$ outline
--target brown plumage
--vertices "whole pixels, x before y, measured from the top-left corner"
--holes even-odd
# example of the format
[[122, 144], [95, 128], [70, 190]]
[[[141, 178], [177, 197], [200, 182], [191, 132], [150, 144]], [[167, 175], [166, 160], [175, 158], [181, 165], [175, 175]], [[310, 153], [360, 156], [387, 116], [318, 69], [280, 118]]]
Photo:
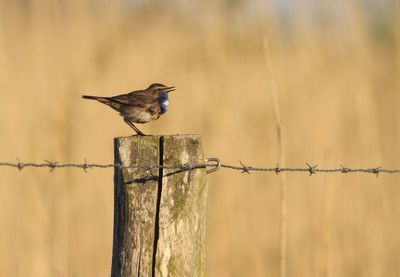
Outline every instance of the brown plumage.
[[154, 83], [144, 90], [139, 90], [128, 93], [110, 97], [91, 96], [85, 95], [81, 96], [85, 99], [93, 99], [109, 106], [120, 113], [120, 114], [128, 125], [134, 129], [138, 135], [145, 135], [132, 123], [146, 123], [158, 119], [161, 115], [167, 111], [168, 105], [168, 93], [176, 89], [173, 87], [168, 87], [159, 83]]

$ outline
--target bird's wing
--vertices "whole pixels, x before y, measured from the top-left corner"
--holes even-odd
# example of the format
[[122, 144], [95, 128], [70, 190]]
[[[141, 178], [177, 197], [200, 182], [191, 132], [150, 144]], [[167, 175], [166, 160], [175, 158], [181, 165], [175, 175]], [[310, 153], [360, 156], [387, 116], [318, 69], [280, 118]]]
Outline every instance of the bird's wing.
[[135, 91], [125, 94], [118, 95], [113, 97], [110, 97], [109, 99], [116, 102], [120, 104], [133, 106], [137, 107], [141, 107], [141, 106], [145, 107], [154, 102], [157, 95], [152, 94], [142, 90], [138, 91]]

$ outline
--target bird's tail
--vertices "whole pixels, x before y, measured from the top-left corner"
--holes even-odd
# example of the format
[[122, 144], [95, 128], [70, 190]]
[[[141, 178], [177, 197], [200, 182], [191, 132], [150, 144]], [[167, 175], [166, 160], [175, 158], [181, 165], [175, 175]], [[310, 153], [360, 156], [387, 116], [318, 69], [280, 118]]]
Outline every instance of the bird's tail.
[[97, 100], [98, 101], [106, 104], [110, 102], [110, 100], [108, 98], [108, 97], [91, 96], [88, 95], [82, 95], [82, 98], [87, 99], [93, 100]]

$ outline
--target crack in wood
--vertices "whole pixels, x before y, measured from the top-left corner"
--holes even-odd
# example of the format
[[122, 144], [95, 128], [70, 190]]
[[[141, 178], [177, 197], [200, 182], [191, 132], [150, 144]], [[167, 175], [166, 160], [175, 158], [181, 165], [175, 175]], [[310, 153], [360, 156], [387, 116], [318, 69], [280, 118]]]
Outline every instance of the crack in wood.
[[[157, 250], [159, 235], [159, 220], [160, 210], [162, 191], [163, 169], [162, 167], [159, 168], [158, 181], [158, 188], [157, 192], [156, 209], [155, 223], [154, 238], [153, 253], [152, 262], [152, 276], [154, 277], [155, 276], [156, 268], [156, 260]], [[164, 165], [164, 137], [160, 135], [159, 142], [159, 165]]]

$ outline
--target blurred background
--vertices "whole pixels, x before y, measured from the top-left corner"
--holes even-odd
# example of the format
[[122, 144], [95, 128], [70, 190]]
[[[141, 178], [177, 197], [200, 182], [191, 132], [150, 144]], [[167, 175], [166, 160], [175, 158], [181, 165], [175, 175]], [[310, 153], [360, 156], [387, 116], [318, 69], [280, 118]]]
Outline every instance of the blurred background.
[[[217, 1], [69, 0], [0, 0], [0, 160], [41, 162], [45, 159], [66, 162], [84, 162], [109, 163], [113, 161], [113, 137], [131, 135], [132, 131], [113, 110], [99, 104], [80, 99], [81, 93], [107, 96], [147, 87], [150, 83], [159, 82], [178, 87], [170, 98], [170, 110], [156, 122], [140, 126], [143, 132], [153, 134], [202, 134], [205, 157], [218, 157], [225, 163], [270, 167], [283, 160], [291, 167], [303, 167], [305, 162], [322, 167], [371, 167], [400, 168], [400, 6], [399, 1], [238, 0]], [[287, 185], [286, 246], [286, 276], [400, 276], [400, 228], [400, 175], [318, 174], [286, 173], [284, 179], [272, 173], [242, 174], [238, 171], [221, 170], [210, 175], [207, 219], [207, 276], [280, 276], [280, 247], [281, 183]], [[46, 169], [26, 169], [0, 168], [0, 276], [109, 276], [111, 267], [113, 215], [113, 169], [90, 170], [87, 174], [77, 169], [62, 169], [48, 173]], [[275, 107], [279, 109], [282, 132], [282, 151], [277, 135]]]

